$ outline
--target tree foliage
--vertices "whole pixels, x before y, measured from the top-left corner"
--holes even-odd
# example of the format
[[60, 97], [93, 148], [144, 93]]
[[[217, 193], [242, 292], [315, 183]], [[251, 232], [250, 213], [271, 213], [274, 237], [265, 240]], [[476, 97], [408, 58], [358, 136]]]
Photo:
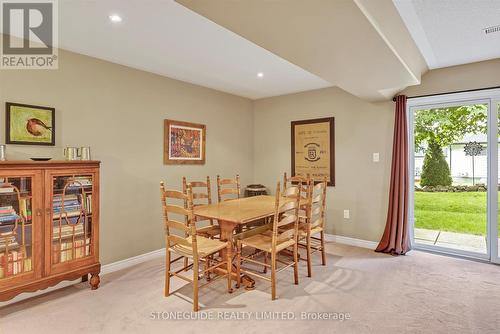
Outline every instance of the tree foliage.
[[423, 144], [432, 142], [442, 147], [447, 146], [462, 139], [467, 134], [487, 133], [487, 106], [483, 104], [477, 104], [475, 105], [468, 105], [456, 107], [442, 108], [419, 110], [415, 112], [415, 145], [417, 149], [423, 149]]
[[452, 179], [450, 175], [450, 171], [449, 166], [444, 156], [442, 148], [438, 143], [431, 139], [428, 145], [424, 159], [421, 177], [420, 186], [450, 186], [452, 183]]

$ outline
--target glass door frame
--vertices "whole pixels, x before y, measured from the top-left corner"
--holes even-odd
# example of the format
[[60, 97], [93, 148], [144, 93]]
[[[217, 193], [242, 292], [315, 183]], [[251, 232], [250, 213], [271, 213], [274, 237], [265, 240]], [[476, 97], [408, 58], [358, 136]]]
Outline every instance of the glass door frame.
[[[496, 182], [495, 186], [495, 190], [497, 190], [500, 183], [500, 176], [498, 172], [498, 149], [500, 146], [499, 140], [500, 136], [499, 132], [500, 128], [499, 112], [500, 106], [500, 91], [496, 94], [494, 94], [490, 100], [489, 121], [490, 124], [494, 124], [498, 127], [493, 128], [498, 131], [489, 131], [488, 134], [490, 142], [495, 142], [495, 149], [492, 155], [492, 161], [490, 166], [491, 170], [496, 172], [488, 176], [493, 178]], [[491, 225], [489, 231], [491, 235], [491, 246], [490, 261], [494, 263], [500, 264], [500, 248], [499, 241], [500, 235], [498, 217], [499, 217], [498, 198], [498, 191], [492, 191], [491, 199], [492, 203], [492, 207], [494, 210], [490, 211], [491, 219]]]
[[[407, 106], [408, 137], [409, 147], [408, 181], [409, 187], [409, 206], [408, 215], [410, 227], [410, 237], [412, 248], [417, 249], [485, 260], [496, 263], [500, 263], [498, 244], [498, 135], [498, 103], [500, 103], [500, 88], [481, 90], [447, 94], [435, 95], [408, 99]], [[414, 112], [417, 110], [462, 105], [468, 104], [487, 104], [487, 134], [488, 140], [487, 157], [488, 161], [487, 166], [487, 173], [488, 177], [487, 184], [487, 250], [486, 254], [448, 248], [432, 245], [416, 244], [414, 236], [415, 219], [414, 210], [414, 191], [415, 187], [414, 176], [415, 157], [414, 132]]]

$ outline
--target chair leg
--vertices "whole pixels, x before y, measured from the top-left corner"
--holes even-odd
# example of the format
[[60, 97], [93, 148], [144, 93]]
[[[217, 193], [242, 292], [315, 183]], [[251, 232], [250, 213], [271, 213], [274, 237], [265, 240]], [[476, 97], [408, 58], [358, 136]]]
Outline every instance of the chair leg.
[[168, 248], [166, 250], [166, 263], [165, 282], [164, 293], [165, 297], [167, 297], [171, 294], [169, 292], [170, 280], [170, 265], [171, 267], [170, 261], [171, 263], [170, 252]]
[[237, 279], [236, 288], [240, 288], [241, 282], [241, 250], [242, 246], [240, 242], [238, 240], [237, 247], [236, 268], [236, 275]]
[[188, 259], [186, 256], [184, 259], [184, 269], [185, 267], [184, 271], [188, 271], [187, 267], [188, 265]]
[[[233, 291], [231, 286], [232, 280], [232, 257], [230, 253], [228, 253], [227, 256], [227, 289], [228, 293], [232, 293], [232, 291]], [[238, 283], [237, 282], [237, 287], [239, 287]], [[239, 252], [238, 253], [239, 255]], [[239, 261], [239, 258], [238, 259]]]
[[210, 268], [211, 255], [206, 257], [205, 265], [205, 269], [206, 280], [209, 281], [211, 280], [210, 272], [208, 271], [206, 271], [209, 267]]
[[324, 240], [325, 240], [324, 236], [324, 232], [322, 230], [320, 234], [321, 242], [321, 247], [322, 265], [325, 266], [326, 264], [326, 259], [325, 244]]
[[298, 243], [297, 241], [294, 245], [293, 249], [294, 265], [294, 282], [297, 286], [299, 284], [298, 267]]
[[271, 282], [272, 296], [272, 300], [275, 300], [276, 298], [276, 253], [272, 253], [271, 256]]
[[[227, 249], [227, 253], [228, 269], [228, 273], [231, 274], [232, 266], [232, 248], [233, 246], [232, 241], [228, 241], [227, 244], [228, 244]], [[232, 293], [233, 291], [233, 289], [231, 287], [231, 276], [229, 276], [228, 287], [228, 293]]]
[[[267, 252], [264, 252], [264, 263], [267, 264], [268, 255]], [[266, 274], [267, 272], [267, 266], [264, 266], [263, 273]]]
[[193, 258], [193, 311], [196, 312], [199, 310], [198, 297], [199, 283], [198, 285], [199, 267], [199, 262], [197, 258]]
[[312, 276], [312, 272], [311, 253], [311, 238], [309, 234], [306, 238], [306, 243], [307, 261], [307, 265], [308, 275], [306, 276], [310, 277]]

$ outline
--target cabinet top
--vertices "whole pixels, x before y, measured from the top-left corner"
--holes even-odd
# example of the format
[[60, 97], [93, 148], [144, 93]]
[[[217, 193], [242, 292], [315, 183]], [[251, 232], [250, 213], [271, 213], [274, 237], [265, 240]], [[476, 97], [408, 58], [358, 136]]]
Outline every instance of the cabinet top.
[[24, 167], [31, 168], [64, 167], [80, 167], [84, 166], [99, 167], [101, 161], [95, 160], [74, 160], [70, 161], [62, 160], [36, 161], [30, 160], [9, 160], [5, 161], [0, 161], [0, 169], [5, 168], [9, 168]]

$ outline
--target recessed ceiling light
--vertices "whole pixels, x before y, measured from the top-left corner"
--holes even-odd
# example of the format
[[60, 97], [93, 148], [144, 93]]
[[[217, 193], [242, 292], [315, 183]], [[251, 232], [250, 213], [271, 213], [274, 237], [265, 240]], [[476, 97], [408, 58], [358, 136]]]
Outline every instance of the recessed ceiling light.
[[257, 76], [260, 78], [261, 78], [265, 75], [261, 72], [260, 72], [256, 74], [258, 75]]
[[115, 15], [110, 15], [109, 18], [112, 22], [117, 23], [122, 21], [122, 19], [119, 15], [113, 14]]

